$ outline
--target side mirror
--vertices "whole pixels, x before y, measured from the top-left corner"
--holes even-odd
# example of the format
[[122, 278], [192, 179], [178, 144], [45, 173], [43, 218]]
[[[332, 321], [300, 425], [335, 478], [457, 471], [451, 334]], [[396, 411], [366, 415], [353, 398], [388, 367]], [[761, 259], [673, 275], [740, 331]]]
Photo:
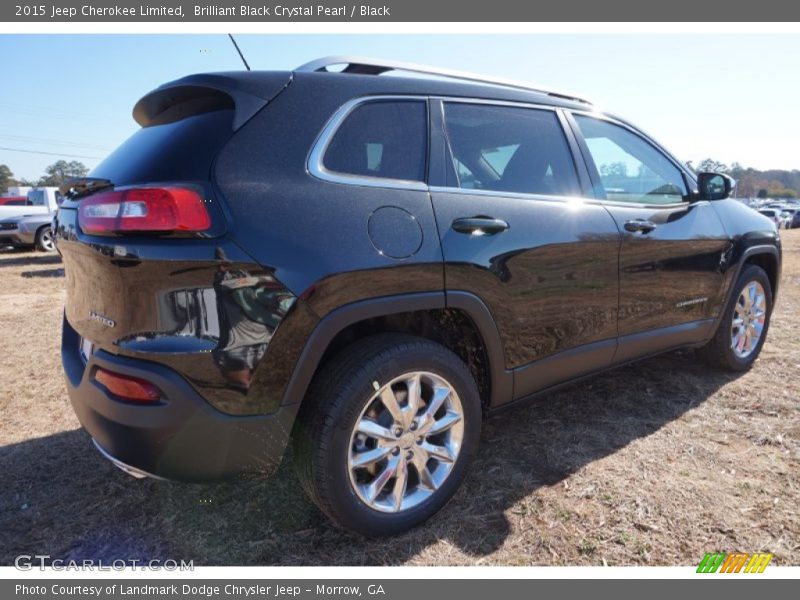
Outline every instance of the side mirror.
[[721, 200], [729, 197], [735, 185], [735, 180], [725, 174], [710, 172], [702, 172], [698, 174], [698, 196], [700, 200]]

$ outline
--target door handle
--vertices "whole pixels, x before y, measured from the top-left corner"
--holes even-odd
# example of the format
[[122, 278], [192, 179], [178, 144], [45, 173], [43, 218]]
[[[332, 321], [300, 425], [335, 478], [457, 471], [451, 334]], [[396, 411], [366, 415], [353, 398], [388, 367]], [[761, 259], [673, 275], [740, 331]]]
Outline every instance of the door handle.
[[635, 219], [626, 221], [624, 225], [625, 230], [632, 232], [637, 232], [645, 234], [651, 232], [658, 226], [651, 221], [643, 219]]
[[509, 229], [509, 225], [505, 220], [482, 216], [466, 218], [459, 218], [453, 221], [452, 227], [455, 232], [478, 235], [493, 235]]

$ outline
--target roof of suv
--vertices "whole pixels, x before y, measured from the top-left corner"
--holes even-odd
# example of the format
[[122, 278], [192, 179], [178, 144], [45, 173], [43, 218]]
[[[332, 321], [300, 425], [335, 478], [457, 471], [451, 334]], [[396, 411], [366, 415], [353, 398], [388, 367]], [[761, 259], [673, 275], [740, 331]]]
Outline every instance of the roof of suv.
[[495, 77], [457, 70], [440, 68], [412, 63], [350, 56], [330, 56], [312, 61], [296, 68], [294, 72], [331, 72], [331, 67], [342, 66], [341, 70], [333, 72], [344, 74], [350, 74], [379, 75], [392, 72], [401, 72], [475, 84], [486, 85], [537, 93], [590, 105], [591, 102], [574, 94], [513, 79]]
[[558, 106], [586, 110], [593, 106], [585, 102], [542, 91], [524, 90], [493, 84], [476, 83], [465, 81], [399, 76], [381, 76], [352, 73], [310, 72], [294, 71], [294, 78], [313, 78], [322, 81], [340, 81], [344, 78], [353, 89], [354, 95], [369, 94], [409, 94], [465, 97]]
[[[299, 67], [293, 71], [240, 71], [194, 74], [165, 84], [143, 97], [134, 110], [134, 117], [141, 125], [158, 124], [153, 120], [184, 95], [194, 96], [199, 87], [229, 96], [242, 114], [239, 124], [245, 121], [262, 106], [269, 101], [291, 80], [317, 81], [320, 85], [337, 87], [345, 84], [354, 96], [374, 94], [434, 95], [476, 98], [557, 106], [584, 110], [593, 108], [590, 102], [573, 94], [549, 90], [534, 85], [511, 80], [486, 77], [474, 74], [404, 63], [344, 57], [333, 57], [326, 59], [320, 59]], [[347, 66], [341, 71], [329, 71], [328, 67], [343, 64]], [[414, 76], [380, 76], [389, 73], [409, 73]]]
[[[343, 99], [371, 95], [409, 95], [454, 97], [534, 104], [581, 110], [597, 110], [590, 102], [573, 94], [551, 90], [517, 81], [399, 62], [347, 57], [330, 57], [313, 61], [290, 71], [236, 71], [194, 74], [166, 83], [145, 95], [134, 106], [133, 117], [143, 127], [170, 122], [196, 112], [226, 108], [235, 108], [233, 130], [237, 130], [291, 83], [320, 88], [319, 94]], [[384, 73], [409, 73], [413, 76], [385, 76]], [[335, 65], [345, 65], [341, 71], [328, 70]]]

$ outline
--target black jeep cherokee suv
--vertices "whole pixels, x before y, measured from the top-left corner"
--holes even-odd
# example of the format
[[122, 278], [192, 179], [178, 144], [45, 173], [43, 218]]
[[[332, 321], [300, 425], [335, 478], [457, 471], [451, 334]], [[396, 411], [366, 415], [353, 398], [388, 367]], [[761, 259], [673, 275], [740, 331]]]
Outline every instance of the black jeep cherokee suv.
[[57, 217], [57, 244], [65, 262], [67, 295], [61, 354], [74, 411], [102, 454], [133, 475], [197, 481], [252, 471], [269, 472], [280, 462], [291, 436], [300, 480], [315, 503], [339, 525], [371, 536], [400, 532], [430, 518], [453, 496], [478, 448], [483, 414], [581, 377], [679, 347], [696, 346], [712, 364], [737, 371], [750, 367], [764, 343], [780, 275], [780, 240], [772, 222], [728, 196], [733, 182], [723, 175], [692, 172], [636, 127], [573, 96], [453, 72], [432, 72], [440, 77], [379, 76], [388, 71], [428, 72], [421, 67], [340, 58], [317, 61], [291, 72], [244, 72], [194, 75], [162, 86], [139, 100], [132, 114], [142, 128], [85, 178], [71, 182]]

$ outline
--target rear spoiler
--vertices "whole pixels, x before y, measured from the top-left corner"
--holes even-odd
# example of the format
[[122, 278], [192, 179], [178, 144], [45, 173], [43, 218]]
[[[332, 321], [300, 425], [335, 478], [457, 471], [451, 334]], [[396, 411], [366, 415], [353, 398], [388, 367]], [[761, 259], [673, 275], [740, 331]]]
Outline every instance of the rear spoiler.
[[133, 108], [133, 118], [142, 128], [174, 122], [190, 116], [221, 109], [234, 109], [233, 130], [238, 130], [258, 112], [284, 90], [292, 81], [292, 72], [229, 72], [191, 75], [163, 85], [141, 98]]

